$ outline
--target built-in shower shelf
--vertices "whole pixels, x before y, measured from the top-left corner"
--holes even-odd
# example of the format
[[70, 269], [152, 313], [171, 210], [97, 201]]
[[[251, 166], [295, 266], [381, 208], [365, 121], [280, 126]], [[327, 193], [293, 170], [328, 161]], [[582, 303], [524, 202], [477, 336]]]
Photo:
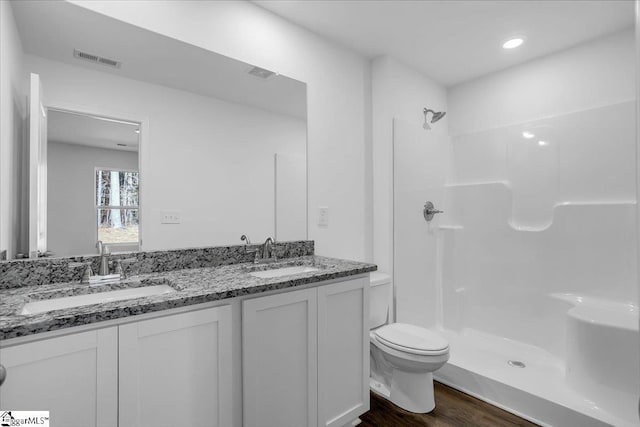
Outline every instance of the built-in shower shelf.
[[474, 181], [464, 182], [452, 183], [448, 183], [443, 186], [446, 188], [450, 188], [470, 186], [477, 186], [494, 185], [499, 184], [497, 185], [502, 185], [508, 188], [512, 188], [510, 182], [502, 180], [503, 181], [497, 180], [499, 181]]
[[595, 206], [608, 205], [635, 205], [637, 201], [631, 200], [609, 200], [605, 201], [601, 200], [594, 200], [590, 201], [576, 201], [560, 202], [554, 205], [554, 208], [566, 206]]
[[437, 229], [444, 230], [461, 230], [465, 227], [458, 225], [441, 225], [437, 227], [439, 228]]
[[515, 222], [509, 219], [508, 223], [511, 228], [516, 231], [525, 232], [542, 232], [547, 230], [551, 227], [552, 223], [551, 220], [545, 224], [535, 226], [529, 225], [523, 225]]
[[[500, 228], [499, 223], [503, 223], [513, 231], [524, 233], [548, 233], [553, 228], [557, 227], [556, 222], [568, 223], [570, 217], [576, 220], [589, 216], [595, 218], [606, 210], [606, 216], [617, 215], [622, 222], [628, 220], [630, 212], [636, 205], [636, 201], [622, 195], [608, 199], [601, 197], [590, 199], [583, 195], [579, 200], [544, 201], [548, 204], [547, 209], [536, 215], [529, 216], [520, 208], [514, 204], [514, 190], [508, 181], [501, 180], [451, 183], [445, 185], [446, 198], [450, 201], [448, 211], [453, 213], [459, 223], [470, 230], [477, 226], [484, 227], [496, 227]], [[444, 230], [446, 226], [439, 226]]]

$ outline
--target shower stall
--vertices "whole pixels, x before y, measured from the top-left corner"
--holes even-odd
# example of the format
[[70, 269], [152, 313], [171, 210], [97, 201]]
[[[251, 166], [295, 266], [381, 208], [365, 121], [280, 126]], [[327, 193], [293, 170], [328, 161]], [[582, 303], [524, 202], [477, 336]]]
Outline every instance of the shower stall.
[[[435, 375], [436, 379], [544, 425], [567, 426], [638, 426], [640, 383], [636, 209], [636, 50], [634, 29], [628, 28], [447, 89], [447, 118], [426, 126], [395, 119], [393, 131], [393, 171], [394, 277], [396, 321], [421, 325], [442, 333], [450, 341], [451, 361]], [[427, 200], [443, 212], [427, 222], [423, 214]]]

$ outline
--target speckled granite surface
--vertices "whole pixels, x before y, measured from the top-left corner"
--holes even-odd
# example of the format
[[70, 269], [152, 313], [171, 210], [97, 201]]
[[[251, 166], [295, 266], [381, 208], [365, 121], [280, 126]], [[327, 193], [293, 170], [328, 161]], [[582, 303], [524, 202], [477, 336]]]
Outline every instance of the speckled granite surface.
[[[112, 260], [135, 260], [135, 262], [123, 264], [124, 269], [134, 269], [136, 274], [143, 274], [195, 268], [214, 267], [254, 261], [255, 252], [260, 245], [241, 245], [138, 252], [122, 253], [110, 255]], [[19, 260], [0, 262], [0, 289], [68, 282], [80, 280], [84, 271], [83, 264], [91, 262], [94, 273], [98, 271], [99, 265], [99, 257], [95, 255], [84, 256]], [[289, 241], [279, 242], [274, 247], [278, 259], [314, 255], [314, 241]]]
[[[106, 285], [102, 288], [92, 287], [75, 282], [69, 283], [37, 284], [19, 287], [9, 287], [0, 290], [0, 340], [7, 339], [147, 313], [274, 290], [294, 287], [373, 271], [377, 269], [376, 265], [311, 255], [281, 260], [275, 264], [257, 265], [250, 263], [236, 263], [229, 265], [179, 269], [161, 272], [144, 273], [124, 284]], [[123, 288], [159, 284], [167, 284], [177, 291], [168, 294], [89, 305], [30, 315], [19, 315], [26, 302]], [[259, 278], [248, 275], [252, 271], [301, 265], [318, 267], [317, 271], [275, 278]], [[192, 264], [198, 262], [195, 256]]]

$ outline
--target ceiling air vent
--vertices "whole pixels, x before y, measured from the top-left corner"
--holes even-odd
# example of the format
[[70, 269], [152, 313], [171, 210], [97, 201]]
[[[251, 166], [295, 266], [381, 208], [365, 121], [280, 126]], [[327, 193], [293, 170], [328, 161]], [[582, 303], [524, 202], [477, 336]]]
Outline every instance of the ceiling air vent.
[[265, 80], [277, 75], [278, 74], [274, 72], [266, 69], [255, 66], [254, 66], [247, 72], [251, 75]]
[[74, 57], [80, 59], [99, 64], [116, 68], [120, 68], [121, 62], [108, 58], [100, 57], [100, 56], [88, 53], [74, 49]]

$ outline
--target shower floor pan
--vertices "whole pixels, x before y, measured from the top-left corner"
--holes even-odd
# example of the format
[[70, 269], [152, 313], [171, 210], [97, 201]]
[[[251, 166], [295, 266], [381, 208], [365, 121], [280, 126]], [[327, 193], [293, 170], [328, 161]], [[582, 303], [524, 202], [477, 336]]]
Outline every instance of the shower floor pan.
[[570, 426], [593, 427], [611, 426], [622, 427], [636, 427], [640, 425], [637, 416], [637, 396], [628, 396], [630, 405], [625, 413], [612, 413], [605, 410], [567, 384], [563, 361], [541, 348], [466, 328], [462, 334], [447, 330], [438, 331], [450, 341], [451, 354], [449, 362], [433, 375], [436, 380], [543, 426]]

